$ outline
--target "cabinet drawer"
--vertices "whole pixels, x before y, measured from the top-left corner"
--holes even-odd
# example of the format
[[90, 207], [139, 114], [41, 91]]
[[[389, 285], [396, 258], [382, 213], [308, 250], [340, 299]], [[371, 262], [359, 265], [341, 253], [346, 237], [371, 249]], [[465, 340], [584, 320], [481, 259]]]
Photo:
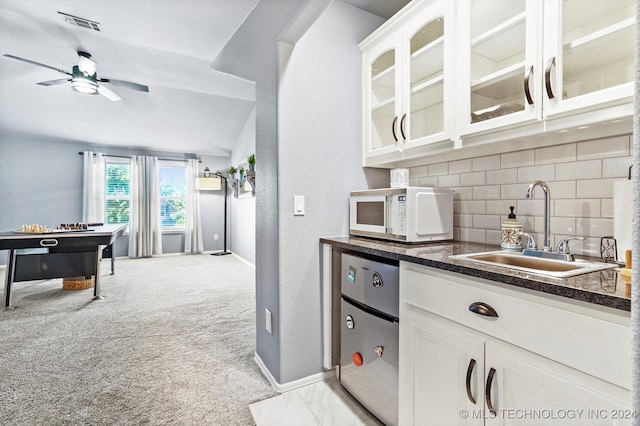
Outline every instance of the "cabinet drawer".
[[[631, 386], [630, 344], [631, 340], [630, 318], [627, 312], [605, 310], [601, 307], [529, 290], [513, 287], [479, 278], [468, 278], [462, 275], [410, 263], [401, 262], [400, 303], [409, 304], [569, 366], [627, 389]], [[470, 312], [469, 307], [478, 301], [496, 310], [497, 318]]]

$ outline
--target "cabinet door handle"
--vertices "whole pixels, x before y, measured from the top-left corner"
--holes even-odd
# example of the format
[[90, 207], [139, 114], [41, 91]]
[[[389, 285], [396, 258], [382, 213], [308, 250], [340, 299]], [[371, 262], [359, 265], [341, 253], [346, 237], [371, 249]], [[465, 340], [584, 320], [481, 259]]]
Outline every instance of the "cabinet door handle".
[[407, 113], [404, 113], [401, 119], [400, 124], [400, 130], [403, 140], [407, 140], [404, 129], [404, 124]]
[[40, 245], [43, 247], [54, 247], [58, 245], [58, 240], [54, 239], [44, 239], [40, 241]]
[[496, 372], [495, 368], [491, 368], [488, 375], [486, 384], [485, 393], [485, 401], [488, 408], [491, 414], [495, 417], [496, 413], [491, 400], [491, 391], [493, 379]]
[[476, 361], [476, 360], [472, 358], [469, 363], [467, 370], [466, 377], [466, 390], [468, 398], [475, 406], [476, 402], [476, 401], [472, 394], [471, 385], [471, 379], [474, 367], [475, 367]]
[[545, 86], [547, 94], [549, 99], [553, 99], [555, 96], [553, 92], [552, 81], [552, 73], [551, 75], [552, 70], [555, 66], [555, 57], [552, 57], [548, 62], [545, 71]]
[[489, 305], [483, 302], [475, 302], [470, 305], [468, 309], [472, 312], [481, 315], [491, 317], [499, 317], [495, 309]]
[[396, 135], [396, 125], [398, 118], [398, 116], [395, 116], [392, 125], [392, 131], [393, 137], [396, 142], [398, 141], [398, 139]]
[[530, 86], [530, 82], [531, 78], [533, 75], [533, 68], [534, 70], [533, 64], [529, 69], [525, 77], [524, 84], [524, 88], [526, 99], [529, 105], [533, 105], [534, 103], [533, 99], [531, 95]]

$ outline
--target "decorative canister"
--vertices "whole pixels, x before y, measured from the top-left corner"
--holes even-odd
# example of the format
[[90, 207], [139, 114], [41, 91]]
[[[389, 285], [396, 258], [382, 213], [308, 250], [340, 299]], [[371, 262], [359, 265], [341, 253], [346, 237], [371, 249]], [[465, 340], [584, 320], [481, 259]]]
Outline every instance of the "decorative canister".
[[516, 216], [514, 213], [514, 206], [510, 206], [511, 213], [508, 215], [508, 219], [503, 222], [501, 226], [501, 248], [504, 250], [522, 250], [521, 243], [521, 235], [519, 232], [523, 230], [523, 226], [520, 222], [516, 220]]
[[390, 188], [405, 188], [409, 186], [409, 169], [402, 168], [390, 169]]

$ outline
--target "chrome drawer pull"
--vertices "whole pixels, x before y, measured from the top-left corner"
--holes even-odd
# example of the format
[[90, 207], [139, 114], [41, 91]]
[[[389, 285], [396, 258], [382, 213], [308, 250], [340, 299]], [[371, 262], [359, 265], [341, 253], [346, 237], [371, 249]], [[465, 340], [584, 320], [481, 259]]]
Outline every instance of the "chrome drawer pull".
[[43, 247], [54, 247], [58, 245], [58, 240], [54, 239], [44, 239], [40, 241], [40, 245]]
[[498, 315], [494, 308], [487, 304], [483, 302], [475, 302], [470, 305], [468, 309], [472, 312], [481, 315], [491, 317], [498, 317]]

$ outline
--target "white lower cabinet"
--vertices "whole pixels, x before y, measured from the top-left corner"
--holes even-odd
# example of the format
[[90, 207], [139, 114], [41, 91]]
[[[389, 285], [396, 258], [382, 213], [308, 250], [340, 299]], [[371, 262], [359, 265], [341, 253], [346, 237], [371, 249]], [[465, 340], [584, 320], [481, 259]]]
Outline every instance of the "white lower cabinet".
[[[546, 301], [544, 297], [511, 290], [499, 285], [491, 288], [482, 280], [402, 262], [400, 280], [400, 324], [399, 377], [400, 425], [628, 425], [637, 414], [631, 410], [629, 382], [617, 378], [630, 375], [630, 342], [631, 336], [628, 313], [617, 313], [575, 304], [556, 300]], [[567, 317], [549, 330], [539, 315], [544, 312], [555, 318], [550, 310], [556, 310]], [[588, 353], [573, 343], [576, 338], [585, 340], [592, 347]], [[530, 330], [535, 327], [538, 322], [550, 339], [546, 340]], [[561, 348], [555, 336], [567, 334], [567, 348]], [[511, 305], [516, 305], [516, 319], [508, 310]], [[610, 338], [600, 339], [598, 327]], [[522, 340], [510, 339], [514, 335], [522, 335]], [[472, 304], [476, 313], [468, 310]]]

